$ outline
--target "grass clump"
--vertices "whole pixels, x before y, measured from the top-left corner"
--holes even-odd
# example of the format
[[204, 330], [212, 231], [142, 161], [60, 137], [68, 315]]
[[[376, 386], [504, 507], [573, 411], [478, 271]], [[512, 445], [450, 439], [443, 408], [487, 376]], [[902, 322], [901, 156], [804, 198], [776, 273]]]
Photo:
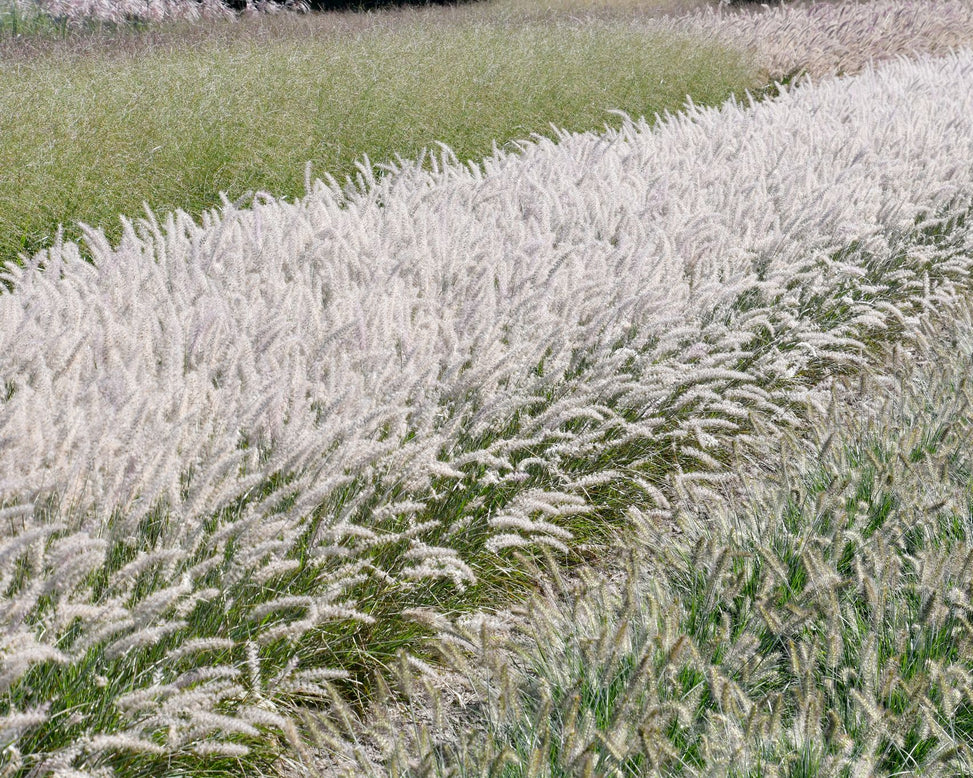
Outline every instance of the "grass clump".
[[[786, 94], [771, 104], [697, 111], [654, 127], [628, 122], [621, 132], [538, 141], [518, 155], [494, 155], [480, 170], [442, 160], [438, 174], [410, 166], [353, 194], [319, 184], [299, 203], [262, 200], [246, 210], [228, 207], [199, 226], [183, 215], [129, 226], [119, 249], [92, 234], [93, 264], [81, 262], [76, 244], [63, 243], [7, 273], [14, 289], [0, 298], [1, 335], [10, 375], [0, 417], [4, 436], [23, 453], [2, 460], [12, 499], [0, 516], [1, 585], [6, 605], [0, 726], [13, 771], [78, 770], [220, 772], [235, 758], [244, 774], [269, 770], [280, 753], [301, 754], [293, 714], [304, 707], [340, 723], [382, 691], [400, 651], [417, 664], [435, 657], [424, 639], [468, 609], [509, 604], [534, 583], [514, 551], [548, 547], [571, 561], [578, 544], [610, 540], [632, 506], [663, 524], [686, 493], [705, 499], [731, 481], [734, 460], [777, 450], [783, 430], [799, 428], [839, 375], [859, 374], [897, 343], [915, 343], [934, 311], [954, 308], [971, 287], [970, 182], [950, 161], [968, 141], [964, 95], [973, 61], [957, 57]], [[586, 693], [606, 723], [625, 683], [594, 676]], [[900, 179], [912, 208], [862, 198]], [[717, 640], [719, 623], [696, 607], [694, 640]], [[816, 184], [834, 199], [824, 201], [806, 186], [807, 159], [818, 160]], [[844, 120], [858, 110], [876, 118], [880, 133]], [[808, 131], [807, 116], [849, 135]], [[748, 183], [765, 164], [773, 188]], [[630, 164], [670, 180], [622, 174]], [[47, 508], [40, 497], [54, 489], [63, 503]], [[746, 153], [725, 153], [742, 136], [751, 144]], [[885, 125], [878, 106], [901, 122]]]
[[[182, 21], [190, 24], [203, 20], [227, 20], [233, 18], [234, 11], [220, 0], [193, 0], [187, 3], [180, 0], [113, 0], [109, 2], [90, 2], [86, 0], [0, 0], [0, 50], [9, 47], [30, 49], [86, 39], [115, 40], [150, 30], [155, 25], [169, 25]], [[278, 6], [261, 2], [261, 10], [276, 11]], [[257, 7], [248, 2], [245, 6], [250, 13], [257, 13]]]
[[[660, 534], [632, 510], [639, 533], [613, 559], [613, 574], [594, 568], [565, 581], [554, 568], [537, 569], [539, 579], [551, 582], [526, 610], [512, 634], [447, 627], [441, 649], [456, 673], [447, 689], [464, 680], [476, 693], [463, 709], [427, 680], [422, 688], [437, 698], [438, 724], [407, 717], [409, 737], [388, 746], [390, 770], [396, 775], [618, 775], [958, 775], [973, 770], [973, 578], [973, 496], [970, 401], [971, 322], [967, 312], [946, 348], [917, 349], [887, 375], [868, 380], [816, 421], [811, 436], [789, 435], [778, 464], [740, 462], [737, 489], [721, 501], [694, 500], [683, 505], [681, 535]], [[452, 715], [466, 717], [470, 735], [445, 739], [436, 735]], [[418, 684], [415, 671], [401, 670], [404, 686]]]

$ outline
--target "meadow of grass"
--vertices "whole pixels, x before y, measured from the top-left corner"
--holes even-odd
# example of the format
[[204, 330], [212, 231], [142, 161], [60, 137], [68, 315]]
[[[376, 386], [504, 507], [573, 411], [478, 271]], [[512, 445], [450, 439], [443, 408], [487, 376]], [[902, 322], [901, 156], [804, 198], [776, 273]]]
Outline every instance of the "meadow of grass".
[[[142, 109], [172, 114], [170, 84], [184, 84], [206, 129], [220, 130], [221, 96], [200, 86], [240, 67], [262, 85], [226, 113], [287, 129], [296, 109], [336, 99], [362, 126], [344, 136], [374, 161], [426, 146], [431, 117], [450, 116], [472, 151], [401, 162], [380, 179], [363, 163], [357, 186], [305, 181], [301, 153], [270, 132], [227, 156], [201, 132], [203, 172], [243, 164], [238, 186], [258, 189], [240, 158], [270, 165], [294, 152], [296, 195], [205, 213], [201, 224], [180, 213], [126, 225], [118, 243], [91, 231], [86, 249], [65, 241], [6, 271], [0, 300], [1, 580], [4, 634], [0, 641], [0, 765], [7, 775], [267, 774], [317, 768], [346, 753], [351, 774], [677, 774], [961, 773], [969, 769], [969, 468], [965, 465], [967, 309], [973, 271], [970, 54], [892, 66], [853, 79], [800, 88], [764, 103], [691, 110], [655, 125], [621, 119], [605, 134], [553, 132], [469, 166], [493, 133], [446, 111], [434, 97], [446, 91], [470, 110], [471, 82], [508, 90], [476, 120], [523, 138], [529, 116], [579, 130], [602, 124], [585, 102], [595, 93], [608, 100], [640, 88], [606, 52], [607, 35], [657, 76], [665, 62], [638, 50], [649, 39], [671, 57], [699, 38], [654, 37], [616, 20], [518, 23], [441, 8], [442, 16], [342, 17], [318, 37], [307, 19], [274, 20], [63, 39], [42, 55], [29, 40], [3, 50], [28, 117], [89, 142], [89, 164], [148, 127]], [[450, 710], [474, 735], [424, 733], [365, 709], [445, 654], [470, 684], [465, 710]], [[157, 167], [141, 156], [125, 174], [131, 183], [172, 177], [186, 196], [211, 174], [189, 169], [190, 142]], [[713, 37], [682, 84], [730, 90], [719, 62], [755, 73]], [[548, 594], [509, 645], [489, 635], [490, 615], [540, 589]], [[301, 79], [322, 61], [381, 89], [374, 98]], [[557, 592], [547, 583], [585, 559], [624, 575]], [[415, 50], [423, 66], [447, 59], [459, 74], [423, 71], [439, 92], [399, 69], [407, 90], [381, 80]], [[468, 49], [521, 59], [507, 76], [462, 57]], [[877, 0], [854, 19], [910, 19]], [[60, 123], [49, 97], [58, 76], [72, 121]], [[371, 112], [388, 117], [415, 146], [396, 146]], [[942, 33], [927, 25], [908, 45], [936, 50]], [[440, 683], [417, 716], [444, 709]], [[534, 81], [561, 115], [541, 114]], [[35, 211], [57, 194], [42, 188], [32, 196]], [[604, 93], [605, 72], [620, 80], [620, 93]], [[960, 18], [963, 3], [941, 0], [938, 7]], [[92, 114], [96, 136], [77, 129]]]
[[34, 4], [7, 0], [0, 7], [0, 177], [0, 264], [51, 245], [61, 225], [68, 239], [80, 238], [79, 221], [104, 229], [113, 241], [122, 234], [117, 215], [140, 216], [144, 202], [159, 213], [178, 208], [196, 216], [220, 203], [221, 191], [233, 201], [255, 190], [292, 198], [305, 192], [305, 163], [342, 181], [366, 153], [374, 167], [399, 155], [410, 159], [435, 142], [447, 143], [462, 160], [473, 160], [537, 131], [550, 136], [550, 125], [578, 131], [618, 125], [608, 108], [646, 116], [681, 109], [688, 94], [699, 104], [713, 104], [774, 79], [857, 71], [870, 59], [927, 51], [943, 52], [973, 36], [973, 8], [964, 0], [936, 0], [934, 6], [876, 0], [865, 13], [843, 4], [778, 8], [752, 21], [751, 14], [719, 12], [700, 0], [617, 1], [561, 0], [540, 5], [518, 0], [499, 0], [466, 6], [320, 15], [252, 14], [233, 21], [218, 18], [217, 6], [171, 3], [173, 9], [188, 7], [205, 18], [194, 23], [176, 18], [164, 24], [118, 22], [111, 16], [82, 25], [31, 10]]
[[[758, 85], [758, 75], [738, 51], [685, 34], [639, 32], [613, 22], [516, 22], [508, 16], [454, 12], [451, 24], [426, 11], [339, 21], [304, 16], [252, 17], [210, 26], [183, 40], [178, 27], [167, 35], [103, 34], [104, 45], [78, 53], [62, 42], [59, 54], [16, 55], [16, 42], [0, 46], [0, 191], [0, 262], [49, 246], [62, 223], [68, 239], [81, 236], [76, 221], [104, 228], [113, 240], [122, 233], [118, 215], [141, 216], [143, 201], [159, 213], [180, 208], [196, 216], [220, 203], [221, 191], [234, 200], [254, 190], [292, 198], [305, 193], [305, 162], [316, 176], [328, 173], [340, 179], [356, 172], [355, 163], [367, 153], [372, 163], [392, 162], [397, 154], [410, 159], [438, 141], [447, 143], [461, 159], [477, 159], [512, 140], [550, 131], [550, 124], [578, 131], [618, 123], [608, 108], [645, 116], [680, 109], [689, 93], [701, 104], [717, 104], [734, 92]], [[129, 38], [123, 46], [112, 44], [117, 37]]]

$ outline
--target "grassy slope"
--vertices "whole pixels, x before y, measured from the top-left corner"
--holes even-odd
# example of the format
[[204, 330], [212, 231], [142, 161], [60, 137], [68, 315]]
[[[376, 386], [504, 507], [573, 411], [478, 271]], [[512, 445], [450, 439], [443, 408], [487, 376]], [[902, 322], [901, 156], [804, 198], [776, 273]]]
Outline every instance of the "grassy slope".
[[[531, 39], [529, 30], [513, 37], [501, 31], [474, 45], [493, 46], [492, 54], [482, 59], [470, 54], [473, 42], [429, 28], [420, 28], [408, 42], [387, 29], [351, 38], [361, 59], [340, 58], [318, 40], [296, 54], [293, 44], [282, 40], [258, 47], [243, 39], [237, 49], [212, 47], [200, 60], [158, 46], [147, 61], [117, 61], [96, 53], [74, 71], [78, 80], [64, 79], [63, 64], [26, 62], [16, 70], [22, 86], [28, 74], [43, 73], [48, 77], [46, 92], [38, 93], [25, 115], [44, 121], [78, 141], [71, 154], [42, 144], [37, 155], [21, 165], [28, 169], [38, 168], [42, 182], [34, 194], [32, 212], [42, 211], [48, 223], [29, 239], [47, 240], [53, 222], [77, 217], [97, 223], [119, 212], [135, 213], [142, 198], [159, 208], [180, 207], [196, 210], [212, 203], [217, 188], [242, 189], [260, 188], [286, 194], [279, 181], [289, 181], [295, 195], [304, 188], [300, 153], [308, 148], [307, 126], [292, 115], [291, 106], [307, 106], [309, 93], [320, 97], [328, 79], [303, 80], [313, 63], [337, 61], [350, 74], [357, 63], [359, 78], [372, 77], [374, 103], [358, 102], [359, 96], [347, 81], [342, 104], [334, 93], [327, 95], [341, 106], [324, 119], [340, 123], [342, 117], [359, 116], [362, 122], [352, 129], [334, 123], [331, 135], [314, 136], [320, 146], [328, 136], [338, 152], [361, 142], [356, 152], [318, 162], [326, 171], [351, 172], [353, 159], [365, 150], [376, 160], [396, 152], [408, 156], [433, 138], [445, 139], [464, 156], [476, 157], [477, 142], [490, 144], [484, 126], [506, 126], [509, 138], [524, 136], [526, 128], [542, 130], [547, 120], [577, 129], [602, 123], [600, 112], [585, 119], [589, 124], [572, 125], [571, 121], [589, 107], [591, 94], [603, 94], [599, 78], [585, 84], [586, 93], [564, 95], [568, 86], [573, 87], [591, 73], [603, 74], [620, 63], [619, 56], [605, 56], [605, 39], [595, 48], [579, 47], [578, 60], [565, 66], [549, 36]], [[497, 46], [510, 46], [523, 54], [535, 54], [549, 80], [545, 82], [526, 67], [502, 75], [505, 99], [487, 105], [471, 104], [464, 88], [486, 77], [482, 65], [498, 58]], [[130, 205], [114, 207], [97, 185], [104, 178], [97, 166], [104, 163], [106, 174], [126, 174], [118, 183], [121, 196], [131, 195]], [[228, 107], [220, 97], [229, 91], [215, 86], [232, 82], [242, 66], [249, 75], [249, 96]], [[408, 69], [401, 63], [439, 61], [445, 54], [454, 58], [437, 79], [409, 78], [422, 68]], [[104, 210], [84, 210], [71, 217], [58, 216], [49, 194], [61, 190], [64, 205], [94, 204]], [[693, 73], [674, 74], [688, 79], [709, 72], [695, 87], [712, 86], [718, 80], [711, 59], [694, 62]], [[55, 175], [58, 165], [42, 170], [46, 153], [77, 173], [68, 187]], [[181, 84], [197, 102], [172, 107], [168, 87]], [[74, 101], [75, 111], [54, 110], [40, 98], [57, 93]], [[453, 141], [428, 123], [448, 114], [452, 118]], [[105, 139], [117, 131], [119, 147], [127, 143], [125, 154], [107, 157]], [[655, 66], [674, 60], [677, 49], [663, 47], [655, 52]], [[441, 92], [451, 89], [453, 113], [442, 114]], [[99, 119], [86, 142], [83, 121], [95, 111]], [[541, 112], [552, 105], [559, 109], [570, 106], [565, 121]], [[302, 76], [296, 87], [281, 89], [281, 74]], [[164, 201], [151, 200], [162, 181], [173, 187]], [[161, 65], [167, 66], [166, 91], [155, 92]], [[382, 60], [379, 51], [388, 52], [387, 37], [404, 46]], [[526, 83], [537, 102], [511, 100], [511, 96], [523, 96]], [[403, 78], [393, 83], [386, 73], [398, 64]], [[273, 164], [282, 157], [295, 162], [289, 171]], [[169, 122], [159, 121], [154, 111], [171, 111]], [[629, 89], [638, 97], [639, 79], [629, 79]], [[131, 192], [131, 182], [138, 180], [149, 189]], [[395, 124], [403, 115], [412, 119], [407, 128]], [[625, 86], [624, 66], [613, 81]], [[31, 125], [35, 134], [44, 137], [44, 125]], [[84, 95], [86, 84], [105, 91]], [[608, 27], [596, 34], [616, 36], [618, 31]], [[2, 137], [14, 137], [15, 128], [4, 128]], [[212, 107], [200, 121], [199, 105]], [[281, 70], [281, 51], [287, 51], [286, 69]], [[132, 122], [117, 123], [118, 116], [131, 117]], [[193, 165], [185, 165], [187, 155], [195, 155]], [[421, 104], [426, 113], [407, 110]], [[478, 120], [467, 124], [471, 109]], [[289, 128], [296, 132], [293, 142], [286, 133]], [[221, 76], [231, 81], [209, 82]], [[170, 174], [188, 168], [184, 176]], [[698, 95], [691, 84], [686, 90]], [[524, 122], [534, 119], [536, 128]], [[384, 123], [374, 118], [384, 114]]]
[[119, 235], [118, 214], [141, 215], [144, 201], [159, 213], [179, 208], [195, 214], [219, 204], [220, 191], [234, 199], [256, 189], [291, 198], [304, 193], [305, 163], [310, 160], [315, 177], [328, 173], [343, 181], [365, 153], [373, 163], [418, 155], [422, 148], [442, 140], [462, 159], [482, 158], [492, 147], [556, 125], [577, 131], [614, 123], [607, 109], [621, 109], [635, 116], [680, 109], [688, 93], [700, 104], [715, 104], [757, 82], [741, 54], [692, 41], [636, 33], [620, 22], [517, 22], [518, 14], [502, 6], [495, 12], [430, 14], [402, 12], [359, 19], [281, 18], [243, 20], [230, 27], [201, 28], [180, 40], [179, 31], [126, 38], [118, 48], [107, 34], [99, 42], [64, 43], [45, 55], [7, 43], [0, 78], [0, 171], [18, 171], [0, 175], [0, 263], [50, 244], [60, 223], [69, 239], [79, 236], [78, 220]]
[[[118, 213], [138, 213], [143, 199], [160, 211], [179, 207], [196, 213], [217, 203], [219, 190], [235, 196], [251, 188], [292, 196], [303, 192], [305, 160], [341, 178], [365, 152], [376, 162], [398, 153], [411, 157], [433, 140], [445, 140], [463, 157], [476, 158], [498, 143], [546, 129], [549, 122], [575, 129], [601, 125], [608, 117], [603, 109], [617, 106], [635, 114], [678, 109], [689, 92], [700, 102], [718, 103], [731, 91], [753, 83], [754, 76], [735, 53], [703, 48], [686, 40], [649, 39], [612, 24], [552, 28], [544, 22], [519, 26], [502, 21], [446, 25], [411, 15], [392, 24], [358, 20], [321, 31], [314, 20], [266, 19], [217, 28], [145, 33], [141, 38], [100, 36], [67, 40], [39, 56], [28, 43], [7, 48], [3, 72], [0, 169], [19, 173], [0, 177], [0, 261], [49, 243], [58, 224], [78, 219], [111, 227]], [[83, 700], [89, 685], [64, 679], [69, 693]], [[137, 759], [124, 769], [139, 771]]]

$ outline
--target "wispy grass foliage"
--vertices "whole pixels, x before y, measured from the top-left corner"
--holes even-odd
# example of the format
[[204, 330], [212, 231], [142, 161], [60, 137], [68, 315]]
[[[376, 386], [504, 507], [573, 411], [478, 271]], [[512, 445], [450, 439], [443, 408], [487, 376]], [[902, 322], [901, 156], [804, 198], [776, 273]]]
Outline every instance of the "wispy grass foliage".
[[841, 1], [834, 2], [770, 3], [759, 13], [727, 13], [719, 9], [706, 8], [673, 20], [675, 28], [713, 36], [727, 44], [739, 47], [749, 52], [753, 62], [774, 80], [804, 72], [814, 78], [859, 72], [870, 63], [901, 57], [913, 57], [925, 54], [943, 55], [955, 48], [969, 45], [973, 39], [973, 4], [968, 0], [925, 0], [921, 2], [895, 0]]
[[204, 19], [227, 19], [233, 17], [233, 11], [218, 0], [194, 0], [188, 3], [177, 0], [4, 0], [0, 5], [0, 35], [17, 37], [27, 35], [63, 37], [73, 31], [113, 29], [118, 25], [140, 25], [178, 20], [193, 21]]
[[[860, 775], [966, 775], [973, 769], [973, 646], [971, 566], [973, 562], [970, 385], [973, 326], [968, 309], [956, 324], [926, 333], [936, 339], [862, 383], [869, 396], [833, 404], [810, 435], [785, 434], [780, 458], [756, 478], [748, 466], [739, 468], [740, 487], [731, 499], [686, 502], [680, 522], [684, 534], [648, 532], [617, 558], [615, 581], [601, 569], [583, 571], [570, 588], [553, 570], [538, 571], [538, 579], [554, 582], [528, 607], [515, 638], [447, 626], [443, 651], [479, 695], [462, 709], [434, 686], [402, 673], [403, 684], [434, 690], [437, 715], [432, 727], [413, 720], [386, 739], [392, 775]], [[451, 717], [462, 716], [466, 730], [443, 741], [438, 737]], [[363, 760], [358, 775], [371, 769]]]
[[681, 491], [717, 494], [735, 450], [763, 452], [826, 400], [835, 376], [864, 369], [893, 342], [915, 340], [930, 312], [966, 295], [973, 255], [968, 224], [973, 175], [960, 161], [973, 153], [973, 55], [966, 53], [794, 91], [767, 103], [692, 110], [654, 128], [627, 120], [620, 131], [539, 139], [475, 166], [444, 159], [403, 163], [379, 181], [364, 163], [357, 190], [319, 182], [296, 203], [261, 198], [248, 210], [228, 205], [199, 224], [180, 214], [129, 225], [118, 248], [91, 232], [89, 264], [69, 241], [5, 271], [13, 290], [0, 296], [2, 375], [4, 622], [2, 681], [6, 763], [16, 771], [113, 769], [118, 775], [270, 768], [288, 741], [299, 751], [289, 714], [311, 703], [339, 716], [339, 696], [371, 695], [375, 675], [404, 648], [422, 659], [430, 612], [448, 615], [527, 590], [528, 578], [512, 551], [547, 547], [563, 554], [625, 526], [628, 506], [666, 522]]
[[445, 141], [461, 159], [479, 159], [512, 140], [556, 126], [580, 131], [618, 123], [610, 108], [636, 115], [679, 110], [690, 93], [702, 104], [716, 104], [759, 81], [740, 53], [685, 33], [635, 31], [623, 23], [518, 23], [472, 17], [444, 24], [429, 14], [405, 13], [363, 19], [253, 18], [205, 26], [197, 30], [151, 28], [143, 36], [105, 36], [103, 46], [67, 42], [53, 55], [35, 50], [25, 58], [13, 44], [0, 72], [0, 170], [19, 172], [0, 176], [0, 264], [51, 245], [61, 224], [68, 239], [81, 237], [76, 221], [103, 227], [114, 242], [122, 235], [118, 215], [139, 216], [144, 201], [159, 213], [181, 209], [195, 216], [220, 204], [221, 191], [234, 201], [249, 191], [264, 191], [288, 199], [305, 194], [304, 164], [343, 181], [366, 153], [374, 164], [418, 156], [423, 148]]

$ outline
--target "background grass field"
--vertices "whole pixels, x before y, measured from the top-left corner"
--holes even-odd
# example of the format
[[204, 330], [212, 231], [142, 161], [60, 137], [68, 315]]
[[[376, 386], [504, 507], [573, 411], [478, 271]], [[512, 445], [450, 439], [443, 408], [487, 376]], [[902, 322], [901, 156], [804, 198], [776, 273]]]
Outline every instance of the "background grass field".
[[304, 194], [306, 162], [314, 177], [330, 174], [342, 182], [366, 154], [373, 165], [414, 156], [437, 141], [448, 144], [461, 160], [476, 159], [532, 132], [550, 134], [550, 124], [577, 131], [618, 124], [609, 108], [647, 116], [681, 109], [688, 93], [700, 104], [717, 104], [730, 95], [759, 85], [759, 76], [741, 53], [687, 36], [630, 30], [624, 22], [572, 19], [567, 11], [530, 21], [529, 5], [498, 4], [496, 8], [473, 7], [410, 9], [363, 15], [257, 17], [139, 32], [72, 33], [39, 46], [34, 40], [0, 36], [0, 171], [0, 257], [9, 262], [20, 252], [30, 254], [51, 243], [61, 224], [68, 239], [79, 238], [78, 221], [104, 229], [113, 240], [121, 234], [117, 215], [141, 216], [143, 201], [160, 213], [180, 208], [196, 216], [219, 204], [221, 191], [233, 200], [255, 190], [290, 198]]

